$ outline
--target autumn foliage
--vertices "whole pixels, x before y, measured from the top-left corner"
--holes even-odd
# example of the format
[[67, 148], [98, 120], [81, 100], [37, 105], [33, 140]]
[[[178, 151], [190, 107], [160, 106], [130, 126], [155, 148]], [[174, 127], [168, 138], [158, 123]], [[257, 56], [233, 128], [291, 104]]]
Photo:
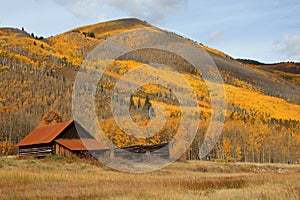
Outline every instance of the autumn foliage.
[[5, 142], [0, 143], [0, 155], [10, 155], [14, 153], [16, 153], [16, 148], [15, 144], [12, 143], [7, 141], [3, 141]]
[[[10, 153], [10, 143], [17, 143], [39, 124], [44, 125], [56, 123], [72, 118], [72, 93], [77, 71], [85, 57], [95, 46], [109, 37], [123, 31], [133, 30], [137, 28], [146, 27], [151, 31], [162, 31], [144, 22], [137, 20], [119, 20], [77, 28], [56, 36], [43, 39], [39, 39], [24, 31], [16, 29], [0, 28], [0, 142], [10, 141], [1, 146], [5, 153]], [[295, 161], [299, 159], [300, 145], [300, 106], [299, 77], [291, 73], [275, 70], [266, 72], [259, 67], [246, 67], [220, 51], [197, 44], [207, 50], [218, 67], [223, 78], [226, 92], [227, 108], [226, 119], [223, 132], [216, 145], [210, 153], [211, 158], [224, 160], [254, 162], [282, 162]], [[207, 86], [200, 74], [184, 59], [172, 53], [153, 49], [146, 49], [129, 53], [110, 63], [110, 67], [104, 71], [102, 79], [98, 83], [95, 100], [95, 108], [100, 125], [109, 139], [118, 146], [125, 146], [137, 144], [154, 144], [171, 141], [176, 133], [181, 116], [181, 110], [178, 98], [170, 88], [155, 84], [150, 84], [136, 90], [131, 98], [125, 99], [113, 91], [119, 79], [130, 70], [147, 63], [159, 62], [172, 68], [172, 70], [149, 67], [143, 68], [143, 72], [149, 75], [150, 80], [158, 80], [159, 76], [152, 74], [155, 70], [161, 76], [186, 99], [190, 98], [190, 94], [186, 94], [187, 88], [173, 76], [176, 70], [186, 79], [194, 91], [198, 102], [201, 122], [196, 137], [188, 151], [185, 155], [187, 159], [199, 159], [199, 149], [204, 139], [210, 120], [212, 109], [211, 100]], [[127, 106], [134, 122], [141, 126], [147, 125], [150, 120], [149, 112], [152, 105], [159, 104], [165, 108], [167, 119], [166, 125], [153, 137], [146, 139], [136, 138], [127, 134], [117, 126], [112, 115], [111, 102], [112, 98], [122, 106]], [[97, 60], [84, 70], [94, 70], [105, 61]], [[88, 119], [88, 112], [84, 101], [82, 105], [76, 105]], [[137, 75], [129, 84], [135, 84], [140, 81], [141, 77]], [[85, 89], [90, 92], [91, 88], [86, 84]], [[189, 116], [192, 121], [194, 116]]]
[[47, 125], [54, 124], [62, 122], [62, 115], [56, 110], [50, 110], [52, 111], [48, 111], [42, 118], [41, 126], [42, 124], [42, 126]]

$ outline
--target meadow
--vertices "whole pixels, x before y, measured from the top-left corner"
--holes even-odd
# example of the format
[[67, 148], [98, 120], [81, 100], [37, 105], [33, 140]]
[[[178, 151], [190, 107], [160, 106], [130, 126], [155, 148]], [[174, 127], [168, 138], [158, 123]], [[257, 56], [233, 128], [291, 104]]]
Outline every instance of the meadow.
[[165, 168], [155, 172], [142, 174], [131, 174], [119, 172], [110, 169], [95, 161], [87, 161], [76, 158], [62, 158], [53, 156], [43, 159], [21, 159], [14, 157], [0, 157], [0, 195], [1, 199], [132, 199], [229, 199], [300, 199], [300, 165], [274, 164], [233, 163], [198, 161], [186, 161], [176, 162]]

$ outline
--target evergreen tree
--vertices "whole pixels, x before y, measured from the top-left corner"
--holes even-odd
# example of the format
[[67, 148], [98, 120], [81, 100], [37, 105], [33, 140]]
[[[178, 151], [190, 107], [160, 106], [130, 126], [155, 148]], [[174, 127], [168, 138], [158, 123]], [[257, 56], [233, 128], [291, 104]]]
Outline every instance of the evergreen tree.
[[148, 96], [146, 96], [145, 103], [144, 102], [144, 107], [143, 108], [148, 111], [149, 111], [149, 110], [152, 106], [152, 104], [151, 104]]
[[94, 32], [90, 32], [89, 35], [90, 36], [88, 37], [95, 38], [95, 36]]
[[134, 103], [133, 96], [131, 96], [130, 99], [130, 108], [133, 108], [134, 107]]
[[141, 106], [140, 97], [138, 100], [137, 107], [138, 109], [142, 107]]

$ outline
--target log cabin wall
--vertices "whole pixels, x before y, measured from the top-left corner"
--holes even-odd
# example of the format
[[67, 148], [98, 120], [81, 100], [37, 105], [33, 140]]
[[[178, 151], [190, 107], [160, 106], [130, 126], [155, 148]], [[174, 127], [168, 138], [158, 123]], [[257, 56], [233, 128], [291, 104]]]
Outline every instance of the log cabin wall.
[[[139, 145], [126, 147], [114, 149], [111, 150], [114, 157], [120, 157], [126, 159], [139, 161], [137, 160], [141, 159], [141, 161], [145, 160], [149, 160], [151, 158], [170, 159], [170, 155], [169, 148], [166, 148], [163, 152], [159, 151], [158, 150], [167, 146], [169, 144], [167, 143], [162, 143], [164, 144], [160, 144], [145, 146]], [[130, 152], [133, 154], [128, 154], [125, 152]]]
[[46, 155], [53, 154], [54, 152], [54, 144], [52, 143], [48, 143], [50, 144], [40, 144], [24, 146], [20, 146], [19, 149], [19, 156], [26, 156], [41, 157], [45, 157]]

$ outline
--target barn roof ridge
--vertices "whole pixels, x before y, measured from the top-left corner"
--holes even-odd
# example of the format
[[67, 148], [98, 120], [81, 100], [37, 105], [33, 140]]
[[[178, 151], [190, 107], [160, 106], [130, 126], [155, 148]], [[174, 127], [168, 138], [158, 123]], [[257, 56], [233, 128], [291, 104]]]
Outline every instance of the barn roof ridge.
[[42, 144], [49, 143], [51, 142], [69, 126], [75, 121], [72, 118], [71, 120], [65, 121], [60, 123], [43, 126], [39, 126], [37, 127], [33, 130], [22, 140], [16, 145], [18, 146], [24, 146], [38, 144]]

